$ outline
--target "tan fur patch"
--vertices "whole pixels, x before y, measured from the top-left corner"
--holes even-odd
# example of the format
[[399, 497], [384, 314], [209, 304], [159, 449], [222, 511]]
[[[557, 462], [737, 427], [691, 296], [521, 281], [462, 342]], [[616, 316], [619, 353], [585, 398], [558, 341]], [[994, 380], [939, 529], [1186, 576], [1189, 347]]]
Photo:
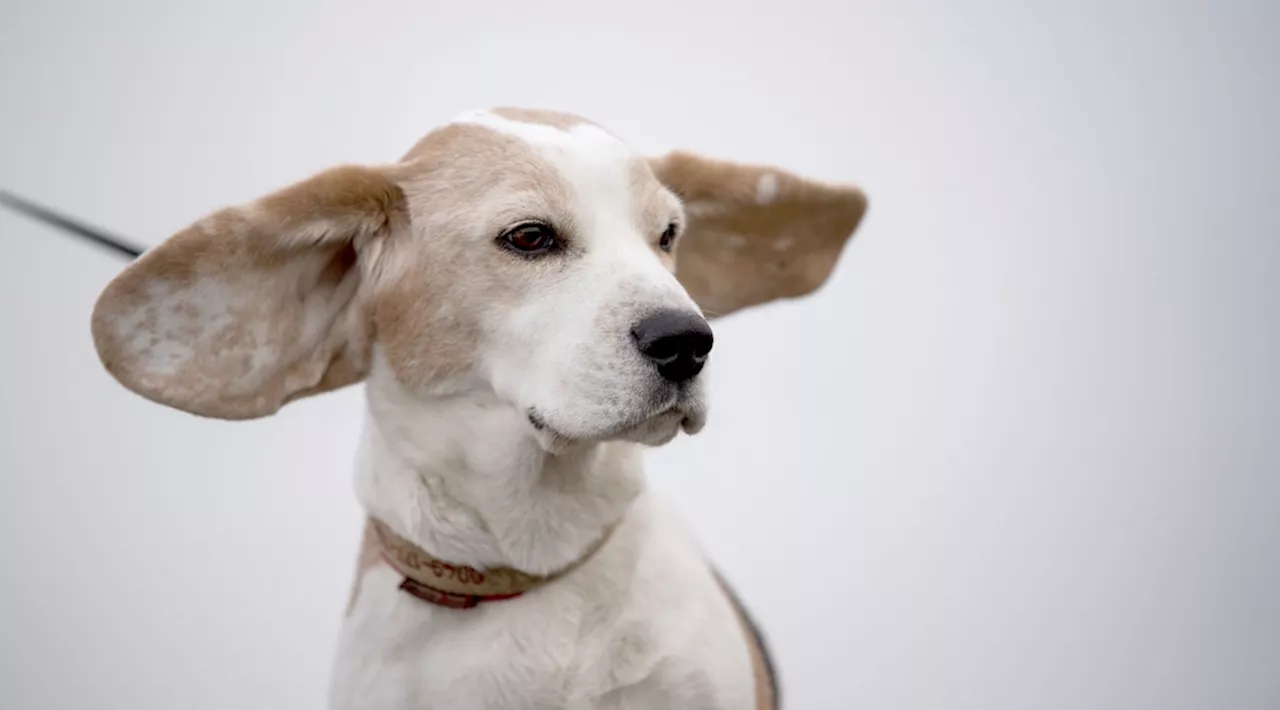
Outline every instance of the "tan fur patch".
[[570, 196], [561, 177], [524, 142], [482, 126], [455, 123], [428, 134], [409, 153], [399, 176], [412, 208], [412, 238], [388, 244], [384, 257], [388, 275], [373, 304], [374, 326], [392, 369], [403, 382], [413, 388], [464, 374], [474, 365], [486, 316], [506, 312], [514, 300], [551, 266], [517, 260], [496, 250], [493, 242], [510, 223], [534, 215], [551, 214], [571, 228]]
[[402, 190], [374, 168], [338, 167], [275, 193], [245, 207], [224, 209], [182, 231], [138, 259], [107, 286], [96, 304], [91, 324], [96, 348], [106, 369], [128, 388], [158, 402], [200, 415], [236, 419], [268, 415], [293, 398], [345, 386], [362, 378], [367, 368], [369, 341], [357, 308], [360, 274], [354, 269], [359, 249], [408, 225], [408, 212]]
[[[672, 192], [658, 180], [647, 160], [636, 159], [629, 168], [631, 189], [641, 212], [641, 223], [659, 225], [659, 229], [664, 229], [669, 220], [674, 218], [678, 227], [683, 228], [688, 220], [678, 199], [673, 199]], [[650, 244], [668, 270], [676, 271], [676, 251], [666, 252], [659, 248], [661, 230], [653, 234], [645, 235], [650, 239]]]
[[810, 294], [826, 281], [866, 211], [866, 196], [856, 187], [824, 184], [772, 167], [739, 164], [710, 159], [685, 152], [676, 152], [650, 161], [657, 177], [685, 201], [690, 226], [678, 249], [677, 276], [693, 298], [713, 317], [771, 301]]

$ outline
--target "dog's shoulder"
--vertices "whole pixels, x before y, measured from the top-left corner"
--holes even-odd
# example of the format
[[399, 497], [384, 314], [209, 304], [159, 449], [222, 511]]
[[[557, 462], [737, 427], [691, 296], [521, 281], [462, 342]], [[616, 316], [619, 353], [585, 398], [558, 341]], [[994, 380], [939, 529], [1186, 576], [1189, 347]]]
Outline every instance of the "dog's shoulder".
[[708, 681], [717, 687], [720, 697], [727, 686], [737, 699], [730, 706], [755, 698], [754, 708], [772, 710], [777, 707], [776, 674], [762, 634], [730, 585], [710, 562], [687, 523], [671, 502], [650, 492], [632, 510], [639, 519], [640, 540], [628, 540], [625, 544], [639, 544], [634, 562], [628, 563], [634, 575], [626, 595], [628, 608], [623, 614], [651, 621], [661, 655], [681, 662], [675, 666], [691, 669], [689, 676], [676, 668], [658, 669], [658, 674], [667, 676], [664, 682], [688, 688]]
[[[637, 509], [649, 517], [650, 539], [646, 542], [647, 554], [664, 558], [661, 571], [654, 575], [659, 584], [671, 591], [666, 576], [669, 566], [676, 565], [684, 569], [676, 593], [700, 599], [691, 607], [703, 609], [699, 614], [703, 618], [722, 620], [715, 627], [715, 633], [725, 647], [745, 648], [749, 658], [754, 685], [755, 709], [760, 710], [777, 710], [780, 706], [780, 683], [771, 652], [762, 629], [725, 576], [707, 557], [694, 541], [692, 533], [670, 503], [660, 497], [649, 495], [648, 505]], [[663, 596], [661, 604], [672, 605], [674, 600]], [[727, 625], [722, 622], [726, 616], [732, 621]]]

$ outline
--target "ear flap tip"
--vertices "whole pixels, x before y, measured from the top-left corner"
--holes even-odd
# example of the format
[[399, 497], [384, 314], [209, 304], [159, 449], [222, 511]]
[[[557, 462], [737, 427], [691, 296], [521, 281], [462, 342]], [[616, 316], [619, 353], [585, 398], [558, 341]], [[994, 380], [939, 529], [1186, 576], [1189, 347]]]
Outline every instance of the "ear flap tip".
[[846, 239], [851, 238], [865, 216], [869, 203], [868, 197], [863, 189], [854, 185], [843, 183], [816, 183], [830, 193], [833, 206], [841, 212], [843, 223], [848, 225]]
[[127, 371], [122, 366], [123, 359], [119, 356], [122, 348], [115, 324], [117, 314], [113, 307], [123, 296], [121, 282], [126, 278], [136, 261], [120, 273], [116, 275], [100, 293], [95, 301], [90, 318], [90, 332], [95, 351], [99, 361], [109, 375], [125, 388], [136, 392]]
[[244, 420], [260, 418], [274, 413], [279, 407], [267, 407], [265, 402], [255, 402], [253, 406], [236, 406], [247, 404], [243, 402], [226, 403], [191, 397], [189, 393], [175, 391], [170, 378], [151, 376], [138, 363], [138, 353], [129, 353], [138, 344], [129, 342], [122, 323], [129, 317], [129, 312], [122, 309], [131, 288], [125, 271], [106, 287], [95, 303], [90, 320], [90, 329], [94, 348], [100, 363], [107, 374], [126, 390], [150, 402], [194, 416], [223, 420]]
[[842, 184], [837, 187], [857, 206], [857, 210], [860, 216], [864, 214], [868, 208], [869, 202], [866, 192], [860, 187], [848, 184]]
[[853, 241], [865, 217], [869, 202], [864, 190], [857, 186], [846, 184], [827, 184], [823, 186], [830, 192], [838, 226], [832, 233], [837, 236], [829, 253], [816, 252], [810, 262], [814, 266], [810, 272], [810, 283], [808, 289], [797, 296], [799, 297], [811, 295], [819, 291], [828, 283], [849, 243]]

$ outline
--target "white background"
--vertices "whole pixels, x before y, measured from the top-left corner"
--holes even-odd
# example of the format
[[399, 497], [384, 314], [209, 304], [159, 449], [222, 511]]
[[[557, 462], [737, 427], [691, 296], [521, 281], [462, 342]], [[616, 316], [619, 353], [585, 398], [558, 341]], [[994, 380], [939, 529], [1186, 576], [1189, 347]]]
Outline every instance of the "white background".
[[[0, 8], [0, 185], [151, 244], [224, 204], [242, 202], [336, 163], [393, 161], [428, 129], [469, 108], [511, 104], [572, 110], [599, 121], [647, 152], [682, 147], [864, 186], [871, 212], [827, 287], [811, 299], [761, 308], [718, 323], [711, 427], [649, 456], [652, 483], [674, 497], [771, 636], [790, 708], [1272, 710], [1280, 706], [1280, 306], [1280, 13], [1262, 3], [1080, 3], [918, 7], [789, 1], [758, 9], [731, 2], [557, 3], [87, 2], [7, 1]], [[362, 407], [358, 388], [297, 404], [273, 420], [236, 424], [203, 421], [146, 404], [103, 373], [89, 341], [89, 310], [120, 260], [1, 210], [0, 413], [0, 708], [321, 708], [360, 528], [350, 469]]]

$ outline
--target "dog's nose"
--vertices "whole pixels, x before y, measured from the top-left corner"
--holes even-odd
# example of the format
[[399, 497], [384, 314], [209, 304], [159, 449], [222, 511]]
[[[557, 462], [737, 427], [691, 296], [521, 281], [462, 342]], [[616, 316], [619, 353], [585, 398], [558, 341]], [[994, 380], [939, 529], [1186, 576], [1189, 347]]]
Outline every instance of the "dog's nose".
[[702, 369], [713, 344], [713, 335], [709, 324], [700, 316], [691, 312], [669, 310], [656, 313], [643, 319], [630, 330], [637, 347], [642, 354], [656, 364], [659, 374], [668, 381], [678, 383], [693, 379]]

